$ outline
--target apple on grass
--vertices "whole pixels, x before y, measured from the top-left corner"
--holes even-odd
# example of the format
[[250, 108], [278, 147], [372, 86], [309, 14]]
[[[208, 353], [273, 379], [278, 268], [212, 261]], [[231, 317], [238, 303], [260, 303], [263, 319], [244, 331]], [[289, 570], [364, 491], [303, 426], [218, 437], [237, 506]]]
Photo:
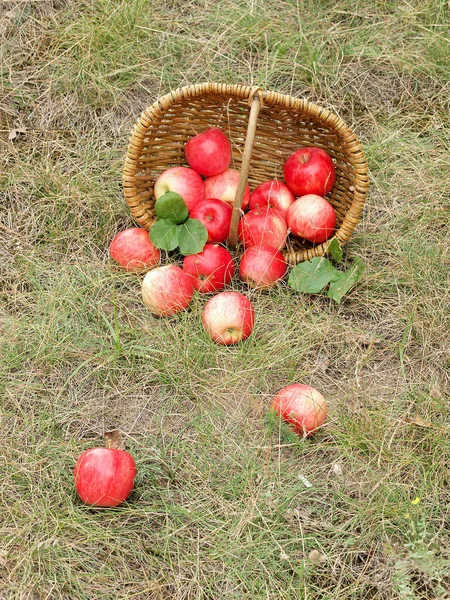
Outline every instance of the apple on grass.
[[74, 478], [76, 490], [82, 501], [93, 506], [104, 507], [114, 507], [124, 502], [132, 490], [137, 470], [134, 459], [127, 451], [115, 448], [98, 447], [86, 450], [79, 456], [74, 469]]
[[224, 242], [228, 237], [231, 223], [232, 213], [232, 207], [228, 204], [217, 198], [206, 198], [195, 204], [190, 214], [191, 218], [198, 219], [206, 228], [208, 232], [208, 242]]
[[286, 221], [290, 231], [294, 237], [302, 238], [314, 243], [321, 243], [327, 240], [334, 232], [336, 225], [336, 214], [331, 204], [323, 197], [313, 194], [308, 194], [299, 198], [292, 204], [287, 213], [286, 217]]
[[231, 163], [232, 153], [230, 141], [223, 131], [218, 128], [211, 128], [189, 139], [185, 145], [185, 154], [188, 164], [198, 173], [203, 176], [214, 176], [226, 170]]
[[296, 196], [302, 196], [308, 194], [316, 194], [324, 197], [333, 187], [336, 177], [335, 168], [331, 156], [323, 149], [316, 147], [306, 147], [298, 150], [289, 156], [284, 165], [284, 178], [287, 185]]
[[202, 317], [202, 322], [205, 329], [213, 341], [225, 345], [230, 345], [235, 344], [245, 339], [251, 334], [254, 323], [254, 309], [248, 298], [239, 292], [229, 291], [231, 292], [221, 292], [210, 299], [205, 305]]
[[154, 186], [154, 195], [156, 200], [167, 192], [175, 192], [183, 198], [189, 213], [196, 203], [205, 198], [205, 185], [200, 175], [195, 171], [188, 167], [179, 166], [170, 168], [164, 171], [157, 179]]
[[272, 410], [288, 423], [292, 425], [295, 431], [300, 435], [306, 437], [311, 437], [322, 425], [327, 415], [327, 407], [325, 399], [322, 394], [313, 387], [303, 384], [292, 384], [285, 387], [278, 392], [275, 397], [272, 404]]
[[288, 233], [285, 217], [277, 210], [271, 208], [259, 209], [249, 210], [240, 220], [238, 226], [238, 236], [245, 249], [254, 246], [269, 246], [278, 250], [285, 246]]
[[224, 247], [218, 244], [206, 244], [202, 252], [196, 254], [185, 256], [183, 263], [183, 270], [192, 280], [194, 288], [201, 293], [208, 293], [222, 291], [228, 283], [229, 284], [234, 274], [234, 264], [233, 259], [229, 251]]
[[[205, 196], [208, 198], [216, 198], [226, 202], [231, 206], [233, 205], [240, 177], [240, 171], [230, 168], [217, 175], [206, 178], [204, 182], [205, 186]], [[246, 184], [241, 206], [242, 210], [246, 210], [249, 204], [250, 198], [250, 189], [248, 184]]]
[[287, 264], [281, 252], [274, 248], [267, 246], [254, 246], [246, 249], [241, 258], [239, 269], [241, 279], [251, 287], [255, 288], [266, 289], [271, 287], [285, 276], [287, 269]]
[[150, 240], [148, 231], [142, 228], [134, 227], [119, 232], [113, 239], [109, 248], [109, 253], [111, 258], [126, 271], [131, 272], [151, 269], [159, 264], [160, 260], [160, 251], [153, 244]]
[[285, 215], [288, 209], [295, 199], [294, 195], [287, 185], [280, 181], [276, 180], [268, 180], [257, 186], [251, 195], [249, 205], [250, 210], [257, 209], [263, 210], [269, 208], [273, 208], [277, 210], [282, 214]]
[[159, 267], [147, 273], [142, 283], [142, 296], [145, 304], [152, 313], [158, 316], [168, 316], [178, 313], [187, 308], [193, 297], [194, 293], [194, 288], [192, 280], [181, 268], [173, 264], [163, 266]]

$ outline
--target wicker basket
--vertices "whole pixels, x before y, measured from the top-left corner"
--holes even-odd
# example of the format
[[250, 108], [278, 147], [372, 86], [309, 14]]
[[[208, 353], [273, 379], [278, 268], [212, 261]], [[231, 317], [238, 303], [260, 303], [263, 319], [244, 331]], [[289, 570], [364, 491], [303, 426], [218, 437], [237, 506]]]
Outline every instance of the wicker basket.
[[[283, 179], [283, 165], [289, 155], [302, 146], [317, 146], [327, 150], [334, 160], [336, 171], [336, 182], [328, 197], [338, 216], [335, 236], [342, 245], [346, 243], [359, 221], [368, 188], [368, 167], [360, 144], [354, 134], [338, 116], [305, 100], [246, 86], [205, 83], [181, 88], [162, 97], [145, 110], [135, 125], [128, 146], [123, 175], [124, 194], [133, 216], [144, 228], [149, 229], [154, 221], [154, 206], [153, 185], [159, 175], [171, 166], [187, 165], [184, 153], [184, 145], [187, 139], [209, 127], [220, 127], [228, 136], [233, 148], [232, 168], [241, 169], [240, 188], [242, 193], [247, 180], [252, 190], [266, 179]], [[317, 246], [291, 237], [283, 253], [288, 263], [292, 265], [325, 254], [331, 239]], [[232, 229], [236, 229], [238, 215], [234, 211]], [[238, 198], [235, 206], [241, 206]]]

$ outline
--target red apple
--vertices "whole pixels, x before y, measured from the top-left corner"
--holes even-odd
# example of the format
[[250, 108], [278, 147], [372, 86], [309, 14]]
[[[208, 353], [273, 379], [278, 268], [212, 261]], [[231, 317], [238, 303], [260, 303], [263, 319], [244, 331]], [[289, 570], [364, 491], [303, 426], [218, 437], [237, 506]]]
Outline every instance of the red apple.
[[86, 450], [79, 456], [74, 469], [74, 477], [76, 490], [82, 501], [88, 504], [101, 507], [115, 507], [125, 501], [132, 489], [137, 470], [133, 457], [127, 451], [119, 449], [99, 447]]
[[193, 208], [190, 214], [191, 218], [198, 219], [206, 228], [208, 232], [208, 242], [223, 242], [228, 238], [232, 215], [232, 207], [228, 204], [219, 199], [213, 198], [207, 198], [198, 202]]
[[333, 233], [336, 226], [336, 214], [331, 204], [323, 197], [313, 194], [309, 194], [299, 198], [292, 204], [287, 213], [286, 218], [287, 224], [292, 235], [296, 237], [303, 238], [314, 243], [321, 243], [328, 239]]
[[232, 256], [226, 248], [220, 245], [207, 243], [204, 247], [203, 251], [197, 254], [185, 256], [183, 263], [183, 271], [192, 278], [193, 284], [195, 289], [202, 293], [207, 293], [221, 291], [231, 280], [234, 273], [234, 264]]
[[205, 186], [203, 180], [199, 174], [191, 168], [180, 166], [170, 168], [163, 172], [156, 181], [154, 187], [154, 194], [156, 199], [170, 191], [178, 193], [183, 199], [190, 213], [196, 203], [205, 198]]
[[227, 136], [219, 128], [210, 128], [202, 133], [191, 138], [185, 143], [185, 151], [186, 159], [191, 168], [201, 175], [206, 176], [211, 176], [216, 175], [224, 171], [229, 167], [232, 156], [231, 145]]
[[[217, 175], [205, 179], [205, 194], [207, 198], [216, 198], [224, 201], [233, 206], [240, 176], [240, 171], [229, 168], [227, 170]], [[246, 185], [241, 206], [242, 210], [245, 210], [248, 206], [250, 198], [250, 189], [247, 183]]]
[[245, 249], [252, 246], [269, 246], [278, 250], [285, 246], [288, 233], [286, 221], [283, 215], [275, 209], [268, 208], [266, 209], [253, 209], [243, 215], [238, 224], [238, 235]]
[[166, 316], [178, 313], [187, 308], [194, 294], [194, 287], [191, 278], [179, 267], [173, 264], [169, 264], [152, 270], [146, 274], [142, 283], [142, 294], [144, 302], [149, 310], [154, 314], [160, 316]]
[[327, 414], [327, 407], [325, 399], [322, 394], [312, 387], [304, 384], [292, 384], [285, 387], [278, 392], [273, 400], [272, 409], [287, 422], [290, 423], [298, 434], [307, 437], [312, 436], [323, 423]]
[[295, 199], [295, 197], [291, 190], [282, 182], [275, 180], [268, 180], [257, 186], [252, 193], [250, 199], [249, 206], [250, 210], [257, 209], [263, 210], [269, 208], [274, 208], [284, 215], [285, 215], [288, 209]]
[[241, 279], [247, 283], [250, 287], [269, 288], [285, 276], [287, 269], [287, 264], [281, 252], [269, 246], [255, 246], [247, 249], [243, 254], [241, 258], [239, 270]]
[[203, 325], [213, 341], [225, 345], [229, 345], [237, 343], [247, 338], [252, 331], [254, 323], [254, 310], [252, 305], [246, 296], [237, 292], [231, 291], [229, 292], [222, 292], [212, 297], [205, 305], [202, 318]]
[[314, 194], [325, 196], [333, 187], [335, 180], [335, 168], [330, 155], [323, 149], [316, 147], [306, 147], [298, 150], [289, 156], [284, 165], [284, 178], [288, 186], [296, 196], [302, 196], [308, 194]]
[[110, 244], [109, 251], [110, 257], [125, 270], [130, 272], [150, 269], [158, 265], [160, 261], [160, 251], [154, 246], [150, 240], [148, 231], [138, 227], [126, 229], [122, 231], [115, 236]]

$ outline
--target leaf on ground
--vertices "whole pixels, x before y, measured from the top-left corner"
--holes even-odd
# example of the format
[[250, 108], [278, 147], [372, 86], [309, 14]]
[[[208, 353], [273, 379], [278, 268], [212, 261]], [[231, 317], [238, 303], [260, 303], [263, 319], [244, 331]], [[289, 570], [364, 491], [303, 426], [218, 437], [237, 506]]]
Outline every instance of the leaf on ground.
[[328, 259], [321, 257], [316, 257], [309, 261], [304, 262], [295, 266], [291, 271], [288, 282], [290, 286], [298, 292], [307, 293], [320, 293], [326, 285], [330, 282], [333, 275], [336, 270]]
[[317, 369], [324, 373], [326, 372], [330, 365], [330, 359], [328, 355], [325, 351], [319, 351], [316, 357], [315, 361], [315, 365]]
[[354, 335], [354, 340], [362, 346], [371, 347], [375, 345], [379, 344], [383, 341], [382, 338], [375, 336], [373, 333], [360, 331]]
[[305, 487], [308, 488], [312, 487], [312, 483], [303, 475], [302, 474], [298, 474], [298, 477]]
[[119, 430], [112, 430], [110, 431], [104, 432], [103, 436], [106, 442], [107, 449], [108, 448], [112, 448], [117, 449], [121, 446], [123, 439], [122, 441], [122, 436]]
[[405, 417], [402, 419], [404, 423], [415, 425], [421, 427], [427, 428], [431, 428], [433, 427], [433, 423], [425, 421], [416, 415], [415, 417]]
[[314, 549], [309, 552], [308, 557], [311, 562], [316, 562], [318, 561], [320, 557], [320, 553], [318, 550]]
[[11, 141], [15, 140], [20, 134], [24, 134], [26, 133], [26, 129], [22, 127], [18, 127], [11, 130], [10, 131], [8, 135], [8, 140]]
[[353, 265], [350, 268], [343, 272], [336, 269], [331, 279], [330, 285], [327, 296], [339, 304], [344, 296], [363, 275], [365, 268], [364, 263], [358, 257], [354, 259]]
[[188, 210], [185, 202], [181, 196], [174, 192], [167, 192], [156, 200], [155, 207], [155, 211], [158, 218], [168, 220], [176, 224], [184, 223], [188, 217]]
[[337, 238], [333, 238], [328, 247], [327, 251], [333, 260], [338, 263], [342, 261], [343, 254], [342, 249]]
[[168, 251], [174, 250], [178, 245], [178, 232], [177, 225], [171, 221], [164, 219], [159, 219], [154, 223], [150, 229], [150, 239], [154, 245], [158, 248]]
[[335, 463], [332, 467], [332, 471], [334, 475], [339, 476], [343, 475], [343, 470], [342, 466], [338, 463]]
[[181, 254], [185, 256], [198, 253], [202, 251], [208, 239], [208, 232], [204, 225], [197, 219], [193, 219], [189, 218], [185, 223], [177, 226], [178, 234], [178, 243]]
[[443, 397], [443, 394], [439, 386], [435, 385], [437, 386], [433, 386], [430, 391], [430, 395], [434, 398], [439, 399]]

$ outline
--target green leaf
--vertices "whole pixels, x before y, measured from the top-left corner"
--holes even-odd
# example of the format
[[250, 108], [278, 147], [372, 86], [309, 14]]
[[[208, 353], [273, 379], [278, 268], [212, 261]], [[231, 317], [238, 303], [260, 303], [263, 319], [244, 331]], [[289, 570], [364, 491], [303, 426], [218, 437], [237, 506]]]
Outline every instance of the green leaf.
[[158, 219], [163, 219], [171, 221], [172, 223], [179, 224], [184, 222], [188, 217], [188, 209], [182, 197], [178, 194], [174, 192], [167, 192], [156, 200], [155, 207], [155, 211]]
[[178, 234], [178, 244], [181, 252], [184, 256], [192, 254], [196, 254], [202, 251], [207, 240], [208, 236], [208, 232], [204, 225], [197, 219], [193, 219], [189, 218], [185, 223], [177, 226]]
[[266, 421], [268, 430], [271, 435], [276, 434], [281, 438], [283, 442], [290, 443], [298, 443], [301, 439], [299, 435], [295, 431], [292, 425], [283, 420], [283, 419], [274, 409], [269, 409], [266, 415]]
[[331, 280], [330, 286], [327, 295], [332, 299], [339, 304], [344, 296], [362, 276], [365, 270], [365, 266], [362, 260], [357, 257], [350, 268], [343, 272], [337, 270]]
[[328, 259], [321, 257], [316, 257], [309, 261], [304, 262], [295, 266], [291, 271], [288, 282], [291, 287], [297, 291], [305, 293], [320, 293], [326, 285], [330, 282], [333, 275], [336, 270]]
[[330, 243], [327, 250], [333, 260], [338, 263], [342, 261], [343, 253], [342, 254], [342, 249], [337, 238], [333, 238], [333, 239]]
[[156, 247], [168, 251], [174, 250], [178, 245], [178, 233], [176, 224], [169, 220], [163, 219], [159, 219], [154, 223], [150, 229], [150, 239]]

